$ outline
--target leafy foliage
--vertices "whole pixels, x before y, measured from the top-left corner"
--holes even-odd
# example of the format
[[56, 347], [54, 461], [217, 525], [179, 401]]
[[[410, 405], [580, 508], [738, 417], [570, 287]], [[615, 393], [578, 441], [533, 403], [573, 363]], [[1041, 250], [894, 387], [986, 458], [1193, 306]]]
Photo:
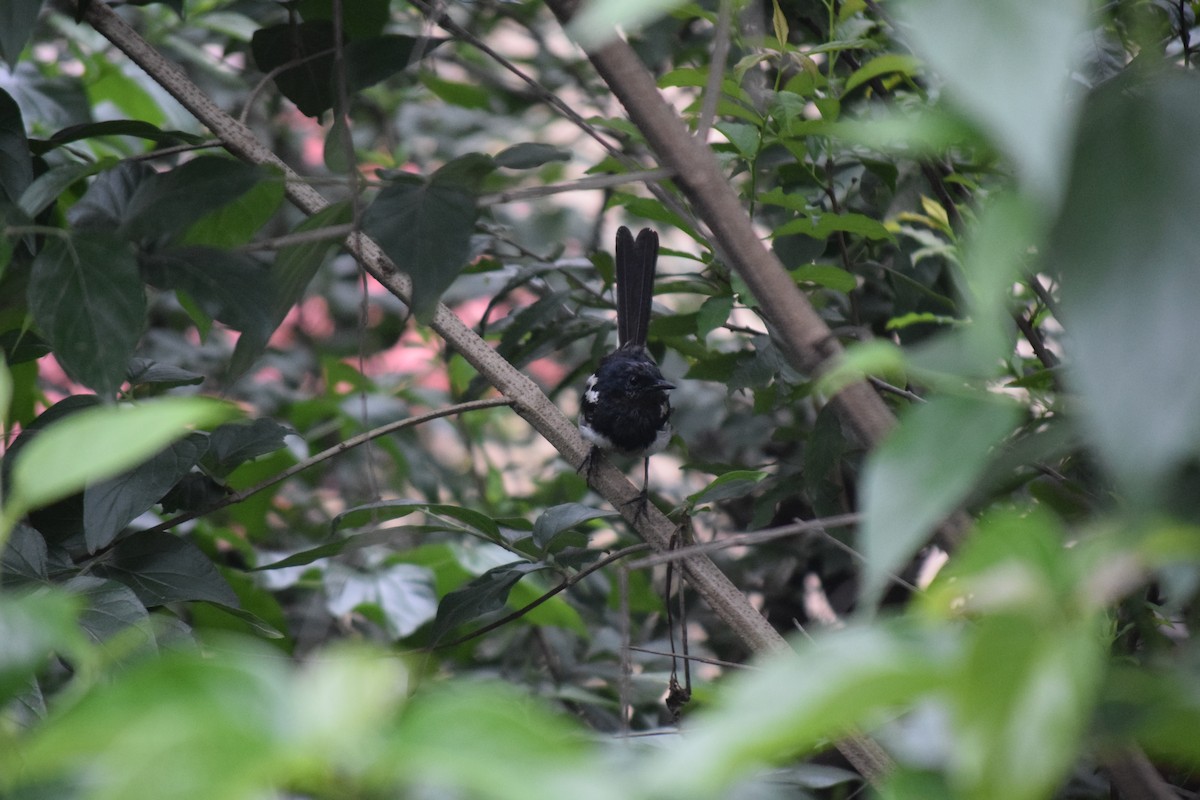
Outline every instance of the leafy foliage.
[[[813, 347], [835, 356], [810, 374], [731, 258], [705, 236], [720, 223], [689, 207], [670, 177], [645, 177], [663, 137], [610, 102], [623, 75], [596, 75], [537, 2], [441, 9], [376, 0], [347, 3], [136, 2], [119, 12], [203, 94], [237, 113], [280, 160], [251, 166], [236, 123], [207, 131], [89, 25], [109, 14], [81, 4], [78, 27], [56, 6], [13, 0], [0, 18], [0, 416], [4, 429], [0, 498], [0, 795], [18, 797], [849, 797], [869, 778], [883, 796], [997, 798], [1148, 796], [1197, 791], [1197, 656], [1199, 393], [1192, 364], [1200, 156], [1182, 133], [1200, 128], [1194, 2], [775, 2], [754, 5], [594, 2], [569, 31], [598, 43], [620, 22], [664, 95], [706, 142], [757, 231], [831, 334]], [[425, 410], [478, 400], [494, 376], [435, 335], [455, 313], [566, 411], [612, 338], [610, 231], [618, 219], [658, 227], [665, 243], [649, 346], [677, 389], [673, 446], [653, 459], [653, 496], [678, 525], [678, 547], [702, 547], [779, 633], [812, 632], [749, 670], [737, 669], [766, 638], [729, 625], [728, 598], [667, 595], [690, 575], [651, 569], [638, 536], [506, 406], [466, 405], [451, 417], [405, 426]], [[344, 242], [369, 234], [412, 287], [398, 298], [363, 276]], [[874, 449], [846, 410], [845, 388], [878, 392], [898, 420]], [[876, 775], [829, 765], [830, 743], [871, 737], [895, 762]], [[296, 195], [286, 162], [332, 202], [307, 219], [283, 202]], [[682, 721], [661, 700], [678, 690], [682, 628], [694, 657]], [[658, 732], [662, 748], [616, 734]]]

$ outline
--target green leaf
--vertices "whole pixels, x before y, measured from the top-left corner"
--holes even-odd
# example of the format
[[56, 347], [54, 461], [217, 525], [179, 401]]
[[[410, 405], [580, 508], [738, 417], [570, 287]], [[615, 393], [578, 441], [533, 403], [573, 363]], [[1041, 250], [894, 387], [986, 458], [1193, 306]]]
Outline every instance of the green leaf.
[[69, 243], [58, 238], [50, 239], [34, 261], [28, 292], [30, 308], [38, 327], [53, 347], [57, 360], [72, 378], [94, 389], [103, 397], [113, 398], [124, 379], [127, 366], [145, 324], [145, 292], [132, 252], [128, 246], [111, 234], [93, 231], [78, 233]]
[[124, 211], [120, 233], [128, 238], [158, 242], [172, 240], [207, 214], [230, 204], [256, 187], [262, 181], [278, 182], [278, 176], [267, 174], [265, 168], [251, 165], [234, 159], [215, 156], [200, 156], [171, 171], [152, 175], [137, 185]]
[[786, 649], [759, 665], [760, 669], [732, 675], [714, 705], [690, 721], [688, 736], [676, 747], [660, 750], [645, 772], [640, 774], [642, 791], [652, 798], [661, 792], [677, 797], [722, 795], [733, 779], [763, 764], [787, 762], [843, 736], [848, 729], [876, 721], [940, 688], [949, 676], [954, 652], [949, 642], [897, 625], [843, 629], [800, 645], [799, 653]]
[[696, 335], [702, 339], [715, 329], [724, 325], [733, 309], [734, 301], [733, 296], [718, 296], [707, 298], [701, 306], [696, 316]]
[[495, 164], [500, 167], [511, 169], [533, 169], [552, 162], [561, 161], [570, 161], [573, 155], [569, 152], [550, 144], [524, 142], [512, 145], [504, 149], [494, 157]]
[[204, 382], [206, 376], [185, 369], [140, 358], [135, 358], [130, 361], [127, 378], [131, 386], [152, 386], [162, 389], [199, 385]]
[[336, 616], [344, 616], [365, 606], [374, 606], [380, 610], [389, 633], [396, 639], [407, 637], [436, 615], [437, 605], [432, 572], [426, 568], [410, 564], [394, 564], [367, 571], [361, 571], [335, 562], [325, 571], [324, 582], [327, 609]]
[[695, 507], [705, 504], [746, 496], [756, 490], [761, 482], [768, 477], [768, 473], [759, 471], [741, 470], [733, 470], [722, 475], [712, 481], [702, 490], [688, 497], [689, 505]]
[[1103, 666], [1104, 644], [1100, 626], [1076, 623], [1053, 625], [1038, 617], [996, 614], [977, 620], [968, 637], [970, 645], [957, 680], [950, 682], [958, 723], [955, 727], [955, 760], [950, 771], [969, 796], [1029, 800], [1051, 796], [1069, 774], [1080, 750], [1081, 738], [1090, 717]]
[[149, 165], [140, 161], [123, 161], [116, 168], [105, 171], [94, 180], [80, 199], [68, 212], [68, 218], [75, 227], [81, 229], [95, 229], [110, 234], [122, 225], [132, 198], [143, 182], [150, 180], [156, 173]]
[[208, 447], [208, 437], [193, 432], [133, 469], [116, 477], [88, 485], [84, 492], [84, 538], [89, 552], [93, 553], [111, 543], [128, 524], [159, 501], [198, 461]]
[[[276, 330], [292, 307], [302, 299], [309, 285], [330, 251], [341, 244], [340, 238], [287, 246], [279, 251], [269, 269], [268, 278], [271, 288], [272, 305], [267, 318], [268, 323], [259, 333], [245, 332], [238, 340], [229, 368], [230, 379], [244, 374], [266, 348], [271, 334]], [[293, 229], [292, 233], [302, 233], [351, 222], [352, 209], [348, 201], [332, 205], [300, 223]]]
[[[7, 92], [0, 88], [0, 205], [15, 204], [33, 181], [33, 165], [20, 108]], [[3, 47], [4, 34], [0, 34], [0, 47]], [[16, 0], [21, 4], [29, 0]], [[4, 26], [0, 24], [0, 30], [4, 30]]]
[[140, 260], [140, 265], [148, 282], [158, 288], [183, 292], [195, 302], [204, 314], [237, 330], [263, 338], [269, 337], [272, 329], [269, 315], [274, 299], [266, 267], [258, 261], [244, 254], [214, 248], [187, 246], [144, 255]]
[[[389, 0], [357, 0], [352, 14], [345, 14], [342, 22], [346, 36], [351, 39], [356, 39], [379, 35], [389, 20]], [[303, 19], [308, 21], [319, 20], [332, 20], [336, 9], [333, 0], [300, 0], [296, 7]]]
[[[1078, 91], [1072, 89], [1072, 73], [1081, 51], [1077, 43], [1089, 26], [1089, 4], [1079, 0], [1046, 3], [1041, 0], [1008, 0], [980, 3], [951, 0], [907, 0], [897, 11], [913, 47], [946, 82], [947, 92], [993, 139], [1013, 160], [1023, 183], [1044, 202], [1054, 206], [1062, 195], [1066, 176], [1066, 152], [1075, 128]], [[1013, 58], [1014, 42], [1020, 42], [1021, 58]]]
[[187, 228], [180, 241], [181, 245], [202, 245], [220, 248], [233, 248], [249, 242], [253, 236], [276, 212], [282, 204], [284, 197], [284, 183], [282, 175], [275, 168], [267, 167], [271, 175], [261, 180], [244, 193], [231, 202], [207, 213]]
[[0, 58], [7, 62], [10, 69], [14, 69], [28, 39], [35, 25], [44, 0], [7, 0], [0, 8]]
[[[309, 20], [296, 25], [284, 24], [257, 29], [251, 39], [251, 49], [259, 69], [266, 73], [297, 61], [302, 62], [282, 70], [274, 78], [277, 87], [305, 115], [315, 117], [334, 107], [336, 96], [335, 88], [334, 51], [335, 42], [333, 25], [327, 20]], [[393, 34], [351, 40], [344, 48], [346, 86], [349, 93], [357, 92], [400, 72], [429, 54], [445, 40]]]
[[1014, 429], [1021, 413], [1019, 407], [998, 397], [943, 396], [909, 409], [898, 426], [868, 458], [862, 481], [864, 519], [860, 538], [865, 567], [863, 579], [863, 603], [870, 608], [882, 594], [891, 574], [897, 571], [925, 544], [932, 530], [965, 500], [991, 459], [993, 448]]
[[[488, 516], [472, 509], [446, 504], [436, 504], [407, 500], [388, 500], [361, 505], [338, 514], [333, 520], [332, 528], [335, 532], [346, 527], [358, 527], [383, 520], [398, 519], [418, 511], [426, 511], [431, 514], [449, 518], [458, 521], [474, 532], [491, 541], [501, 541], [503, 537], [495, 520]], [[445, 530], [463, 530], [452, 526], [447, 527], [443, 524]]]
[[224, 424], [212, 431], [208, 439], [207, 452], [204, 456], [204, 464], [207, 471], [218, 478], [224, 478], [240, 465], [254, 458], [280, 450], [285, 447], [285, 437], [295, 431], [269, 418], [260, 418], [249, 421], [241, 421]]
[[547, 550], [558, 535], [574, 528], [589, 520], [616, 516], [615, 512], [592, 508], [578, 503], [566, 503], [548, 508], [536, 519], [532, 533], [533, 540], [543, 551]]
[[465, 586], [446, 595], [439, 604], [431, 635], [435, 643], [459, 626], [504, 607], [511, 590], [525, 575], [549, 568], [544, 564], [518, 561], [493, 568], [472, 580]]
[[885, 54], [871, 59], [861, 66], [847, 79], [844, 89], [844, 93], [849, 93], [859, 86], [883, 75], [894, 73], [899, 73], [905, 76], [912, 76], [920, 68], [920, 61], [914, 57], [901, 54]]
[[95, 564], [94, 571], [97, 575], [114, 579], [130, 587], [145, 606], [152, 607], [174, 602], [205, 601], [233, 608], [239, 605], [237, 597], [211, 560], [190, 541], [168, 533], [138, 533], [119, 542], [107, 557]]
[[21, 210], [31, 218], [35, 218], [54, 202], [69, 187], [80, 180], [112, 166], [107, 160], [87, 163], [73, 163], [57, 166], [39, 176], [22, 194], [18, 203]]
[[1200, 180], [1200, 152], [1178, 148], [1177, 132], [1200, 124], [1200, 83], [1193, 76], [1167, 72], [1146, 74], [1145, 80], [1114, 80], [1097, 91], [1087, 103], [1063, 214], [1053, 234], [1046, 262], [1062, 270], [1062, 321], [1072, 336], [1068, 376], [1078, 402], [1086, 432], [1126, 498], [1142, 509], [1161, 513], [1160, 504], [1177, 491], [1176, 473], [1200, 455], [1200, 371], [1192, 368], [1180, 349], [1200, 340], [1200, 321], [1194, 301], [1200, 294], [1200, 276], [1195, 257], [1200, 248], [1196, 186]]
[[36, 737], [27, 737], [18, 751], [23, 781], [57, 779], [78, 769], [90, 774], [88, 794], [109, 800], [126, 797], [186, 798], [207, 797], [244, 798], [269, 790], [264, 770], [273, 775], [288, 773], [278, 760], [281, 737], [295, 735], [281, 733], [280, 721], [291, 719], [290, 679], [278, 652], [245, 641], [219, 649], [219, 655], [196, 648], [179, 648], [117, 670], [101, 684], [81, 694], [48, 725], [41, 726]]
[[839, 231], [860, 235], [871, 240], [893, 240], [893, 235], [881, 222], [861, 214], [851, 213], [810, 213], [810, 215], [785, 224], [773, 230], [773, 236], [778, 237], [797, 234], [801, 234], [817, 239], [824, 239]]
[[[131, 589], [118, 581], [83, 575], [77, 575], [63, 584], [63, 588], [81, 598], [86, 604], [80, 613], [79, 625], [93, 642], [101, 643], [134, 627], [144, 626], [149, 620], [147, 609]], [[152, 644], [153, 640], [148, 630], [144, 634], [146, 641]]]
[[27, 687], [36, 672], [55, 651], [66, 655], [81, 648], [82, 640], [75, 622], [79, 602], [63, 592], [17, 593], [6, 592], [0, 595], [0, 628], [4, 633], [4, 647], [0, 649], [0, 703], [5, 703], [16, 693]]
[[854, 275], [840, 268], [831, 265], [813, 264], [806, 264], [789, 271], [797, 282], [811, 283], [841, 292], [848, 293], [857, 288], [857, 280]]
[[14, 528], [0, 558], [0, 585], [7, 587], [15, 583], [28, 582], [45, 582], [48, 577], [48, 551], [45, 539], [37, 530], [23, 523], [18, 523]]
[[30, 147], [35, 154], [42, 155], [60, 146], [87, 139], [114, 136], [126, 136], [146, 139], [164, 147], [179, 144], [199, 144], [205, 140], [203, 136], [179, 131], [165, 131], [154, 125], [142, 120], [133, 120], [109, 120], [70, 126], [59, 130], [49, 138], [44, 140], [31, 140]]
[[428, 181], [417, 179], [394, 183], [381, 191], [367, 210], [363, 221], [365, 230], [375, 239], [398, 268], [410, 275], [413, 282], [412, 308], [418, 319], [426, 323], [432, 316], [440, 297], [467, 265], [471, 252], [471, 239], [478, 214], [475, 193], [454, 182], [437, 182], [436, 175]]
[[568, 34], [585, 49], [598, 48], [616, 35], [617, 26], [631, 34], [674, 9], [684, 4], [685, 0], [611, 0], [607, 2], [592, 2], [585, 5], [571, 20], [567, 28]]
[[109, 478], [137, 465], [170, 443], [187, 435], [191, 426], [212, 424], [235, 414], [234, 407], [205, 397], [157, 399], [136, 405], [125, 404], [84, 409], [47, 426], [22, 449], [13, 467], [11, 491], [7, 499], [9, 505], [25, 510], [46, 505], [83, 489], [88, 483]]

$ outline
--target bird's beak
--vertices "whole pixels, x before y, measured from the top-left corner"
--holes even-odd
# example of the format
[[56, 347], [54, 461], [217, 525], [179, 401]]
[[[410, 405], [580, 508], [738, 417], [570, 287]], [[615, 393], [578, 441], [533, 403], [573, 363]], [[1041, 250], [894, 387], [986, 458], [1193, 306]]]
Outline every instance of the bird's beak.
[[648, 387], [647, 387], [646, 391], [668, 391], [672, 390], [676, 387], [669, 382], [664, 380], [660, 380]]

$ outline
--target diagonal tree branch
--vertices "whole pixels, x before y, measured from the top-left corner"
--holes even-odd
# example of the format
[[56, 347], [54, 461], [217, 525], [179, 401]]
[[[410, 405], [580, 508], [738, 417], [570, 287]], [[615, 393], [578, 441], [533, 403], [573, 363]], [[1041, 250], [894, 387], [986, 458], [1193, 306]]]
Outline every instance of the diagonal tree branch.
[[[311, 216], [330, 205], [326, 199], [256, 138], [249, 129], [221, 109], [174, 65], [159, 53], [108, 6], [96, 1], [88, 5], [86, 20], [165, 89], [218, 137], [227, 151], [251, 163], [273, 165], [285, 173], [289, 201]], [[531, 380], [503, 358], [443, 304], [438, 306], [430, 326], [514, 404], [514, 408], [575, 467], [582, 463], [589, 449], [574, 426]], [[729, 625], [750, 649], [761, 652], [787, 646], [783, 640], [724, 574], [704, 555], [686, 561], [692, 584], [725, 623]], [[594, 472], [592, 484], [654, 548], [665, 551], [676, 526], [652, 506], [636, 520], [632, 501], [640, 492], [618, 469], [602, 460]], [[373, 240], [359, 232], [349, 235], [345, 245], [359, 259], [366, 271], [393, 294], [406, 303], [411, 295], [411, 280], [396, 269]]]
[[[812, 371], [840, 349], [828, 329], [804, 299], [777, 260], [760, 245], [739, 202], [720, 175], [707, 148], [695, 141], [658, 96], [652, 79], [622, 41], [623, 50], [612, 52], [603, 71], [612, 84], [638, 83], [641, 102], [632, 107], [661, 106], [647, 118], [640, 111], [635, 121], [661, 156], [681, 138], [689, 144], [666, 163], [682, 174], [698, 174], [685, 182], [689, 195], [710, 193], [712, 204], [697, 204], [727, 253], [743, 254], [749, 261], [735, 263], [759, 298], [771, 298], [771, 306], [764, 306], [781, 332], [792, 361]], [[159, 53], [107, 5], [92, 1], [85, 12], [87, 21], [166, 90], [219, 138], [228, 152], [251, 163], [273, 165], [284, 172], [289, 200], [308, 215], [318, 213], [330, 203], [253, 135], [252, 131], [222, 110], [176, 66]], [[581, 465], [589, 450], [575, 427], [529, 378], [498, 354], [446, 307], [439, 303], [430, 326], [510, 401], [521, 415], [574, 466]], [[759, 653], [789, 648], [787, 644], [721, 570], [702, 553], [683, 561], [691, 586], [750, 649]], [[603, 460], [592, 474], [592, 485], [655, 550], [667, 551], [676, 526], [652, 505], [636, 516], [638, 489], [615, 467]], [[892, 416], [867, 384], [856, 384], [835, 398], [843, 417], [865, 442], [872, 445], [891, 426]], [[345, 244], [372, 277], [405, 303], [411, 296], [411, 280], [396, 269], [370, 237], [352, 232]], [[891, 769], [891, 759], [875, 742], [863, 736], [850, 736], [837, 746], [872, 783], [878, 783]], [[550, 0], [557, 12], [564, 4], [559, 0]], [[607, 74], [615, 70], [623, 76], [614, 80]], [[625, 59], [625, 65], [608, 63]], [[628, 109], [632, 105], [621, 91]]]

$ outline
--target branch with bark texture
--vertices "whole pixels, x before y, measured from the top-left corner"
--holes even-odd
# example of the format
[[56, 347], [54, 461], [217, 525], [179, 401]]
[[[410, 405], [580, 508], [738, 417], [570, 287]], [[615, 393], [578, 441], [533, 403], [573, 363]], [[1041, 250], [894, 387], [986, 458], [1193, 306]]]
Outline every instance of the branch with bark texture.
[[[741, 204], [721, 174], [709, 148], [693, 139], [659, 95], [651, 77], [624, 42], [611, 45], [593, 60], [665, 164], [688, 178], [680, 182], [725, 252], [738, 256], [732, 265], [742, 273], [777, 330], [784, 350], [792, 363], [811, 373], [841, 350], [835, 338], [801, 294], [784, 269], [759, 241]], [[100, 33], [123, 52], [217, 136], [228, 152], [250, 163], [269, 164], [284, 171], [288, 200], [310, 216], [329, 206], [328, 201], [255, 137], [252, 131], [225, 112], [105, 4], [90, 2], [85, 18]], [[589, 449], [575, 427], [529, 378], [500, 356], [444, 305], [439, 304], [430, 326], [514, 405], [515, 410], [573, 465], [581, 465]], [[683, 561], [691, 586], [750, 649], [759, 653], [787, 649], [786, 642], [707, 556], [695, 555]], [[612, 465], [603, 460], [592, 474], [592, 485], [654, 549], [667, 550], [676, 526], [652, 505], [635, 518], [637, 488]], [[860, 382], [843, 390], [833, 401], [843, 419], [867, 446], [876, 443], [892, 425], [891, 413], [868, 385]], [[405, 303], [411, 296], [411, 281], [394, 267], [374, 241], [359, 232], [349, 235], [345, 245], [374, 279]], [[891, 767], [890, 757], [869, 738], [854, 736], [839, 742], [839, 749], [870, 782], [878, 783]], [[558, 14], [567, 4], [552, 0], [551, 6]]]

